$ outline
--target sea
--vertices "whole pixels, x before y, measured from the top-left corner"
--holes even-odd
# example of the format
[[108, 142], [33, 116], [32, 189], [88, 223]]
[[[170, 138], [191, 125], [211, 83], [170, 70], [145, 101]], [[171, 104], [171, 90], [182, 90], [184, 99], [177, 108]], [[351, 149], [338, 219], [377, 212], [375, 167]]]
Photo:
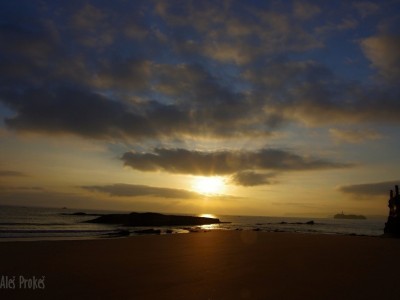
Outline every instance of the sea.
[[279, 217], [253, 216], [209, 215], [220, 219], [220, 221], [225, 223], [199, 226], [150, 227], [125, 227], [120, 225], [98, 224], [84, 222], [95, 218], [99, 215], [113, 213], [127, 213], [129, 212], [63, 208], [21, 207], [12, 206], [0, 206], [0, 242], [11, 241], [87, 239], [112, 238], [140, 235], [139, 231], [152, 229], [158, 234], [182, 234], [201, 231], [224, 230], [249, 230], [269, 232], [292, 232], [310, 234], [330, 234], [345, 235], [382, 236], [385, 222], [385, 218], [369, 218], [365, 220], [334, 219], [334, 217], [320, 218]]

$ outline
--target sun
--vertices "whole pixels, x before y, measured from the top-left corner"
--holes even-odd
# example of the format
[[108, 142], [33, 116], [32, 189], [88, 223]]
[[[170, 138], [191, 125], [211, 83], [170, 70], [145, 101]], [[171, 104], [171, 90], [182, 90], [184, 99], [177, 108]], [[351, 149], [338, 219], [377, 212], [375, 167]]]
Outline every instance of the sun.
[[206, 195], [215, 195], [220, 194], [224, 191], [225, 187], [224, 179], [220, 177], [214, 176], [210, 176], [212, 177], [196, 177], [194, 178], [192, 186], [193, 190], [201, 194]]
[[204, 214], [200, 214], [199, 217], [208, 218], [217, 218], [217, 216], [213, 214], [209, 214], [208, 213]]

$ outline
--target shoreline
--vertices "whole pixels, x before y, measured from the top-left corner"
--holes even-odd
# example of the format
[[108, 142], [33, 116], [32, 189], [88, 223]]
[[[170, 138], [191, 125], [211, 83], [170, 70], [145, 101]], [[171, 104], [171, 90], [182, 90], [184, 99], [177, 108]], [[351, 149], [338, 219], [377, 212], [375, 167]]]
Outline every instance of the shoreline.
[[149, 235], [122, 238], [58, 241], [14, 242], [0, 243], [0, 255], [3, 259], [0, 269], [0, 276], [24, 276], [28, 278], [45, 276], [45, 288], [33, 290], [25, 289], [0, 289], [0, 295], [17, 298], [44, 299], [124, 298], [135, 299], [248, 299], [381, 299], [397, 298], [397, 275], [400, 263], [396, 258], [400, 252], [400, 240], [396, 239], [356, 236], [246, 231], [210, 231], [189, 234]]
[[[155, 231], [159, 230], [161, 234], [167, 233], [186, 232], [192, 230], [199, 230], [199, 226], [162, 226], [128, 227], [112, 224], [85, 223], [89, 220], [93, 218], [83, 214], [93, 214], [94, 212], [87, 211], [83, 212], [71, 212], [67, 214], [62, 209], [47, 209], [31, 210], [22, 208], [18, 209], [13, 208], [11, 209], [2, 211], [4, 216], [3, 223], [0, 224], [0, 241], [4, 238], [15, 240], [29, 238], [41, 240], [56, 238], [57, 239], [71, 239], [71, 237], [79, 237], [97, 238], [104, 235], [119, 236], [122, 232], [125, 236], [137, 234], [135, 232], [151, 229]], [[341, 234], [349, 234], [373, 236], [379, 236], [383, 234], [383, 230], [386, 219], [373, 219], [360, 221], [346, 220], [338, 220], [331, 218], [315, 218], [293, 217], [275, 217], [261, 216], [257, 217], [235, 216], [219, 216], [213, 216], [220, 219], [224, 223], [200, 226], [200, 231], [206, 229], [219, 230], [258, 230], [268, 232], [272, 231], [316, 233]], [[25, 220], [28, 216], [34, 220], [29, 223], [20, 222]]]
[[276, 230], [267, 231], [254, 229], [199, 229], [191, 231], [189, 229], [188, 232], [178, 232], [168, 233], [164, 232], [160, 233], [134, 233], [127, 236], [123, 234], [106, 234], [103, 236], [85, 236], [81, 237], [77, 236], [65, 237], [29, 237], [7, 238], [0, 238], [0, 243], [19, 242], [30, 242], [53, 241], [74, 241], [97, 240], [114, 239], [133, 238], [143, 236], [166, 236], [170, 235], [193, 234], [215, 232], [241, 232], [252, 231], [262, 233], [267, 233], [271, 234], [280, 233], [284, 233], [306, 235], [339, 236], [360, 237], [383, 238], [391, 238], [391, 235], [385, 235], [382, 231], [382, 235], [373, 235], [350, 233], [321, 232], [300, 231], [296, 232], [292, 231]]

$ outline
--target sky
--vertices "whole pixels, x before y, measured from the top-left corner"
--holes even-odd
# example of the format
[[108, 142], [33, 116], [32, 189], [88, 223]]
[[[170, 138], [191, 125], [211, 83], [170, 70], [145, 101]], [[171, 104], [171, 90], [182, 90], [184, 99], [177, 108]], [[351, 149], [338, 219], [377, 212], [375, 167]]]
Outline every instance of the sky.
[[339, 212], [387, 216], [389, 191], [400, 182], [400, 0], [368, 1], [194, 1], [187, 0], [155, 1], [99, 1], [16, 0], [0, 2], [0, 205], [17, 205], [179, 213], [284, 216], [330, 216]]

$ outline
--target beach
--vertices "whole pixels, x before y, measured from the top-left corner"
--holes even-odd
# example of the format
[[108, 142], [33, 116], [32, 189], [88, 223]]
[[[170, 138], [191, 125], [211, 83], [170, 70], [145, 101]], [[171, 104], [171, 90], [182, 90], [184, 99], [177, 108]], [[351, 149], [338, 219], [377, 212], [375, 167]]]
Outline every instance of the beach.
[[[57, 241], [0, 242], [0, 276], [5, 280], [15, 277], [15, 288], [0, 288], [0, 299], [182, 299], [396, 299], [398, 295], [400, 240], [391, 238], [356, 236], [286, 233], [274, 233], [250, 231], [212, 231], [199, 233], [139, 236], [125, 238]], [[43, 286], [37, 287], [20, 286], [22, 280], [42, 279]]]

